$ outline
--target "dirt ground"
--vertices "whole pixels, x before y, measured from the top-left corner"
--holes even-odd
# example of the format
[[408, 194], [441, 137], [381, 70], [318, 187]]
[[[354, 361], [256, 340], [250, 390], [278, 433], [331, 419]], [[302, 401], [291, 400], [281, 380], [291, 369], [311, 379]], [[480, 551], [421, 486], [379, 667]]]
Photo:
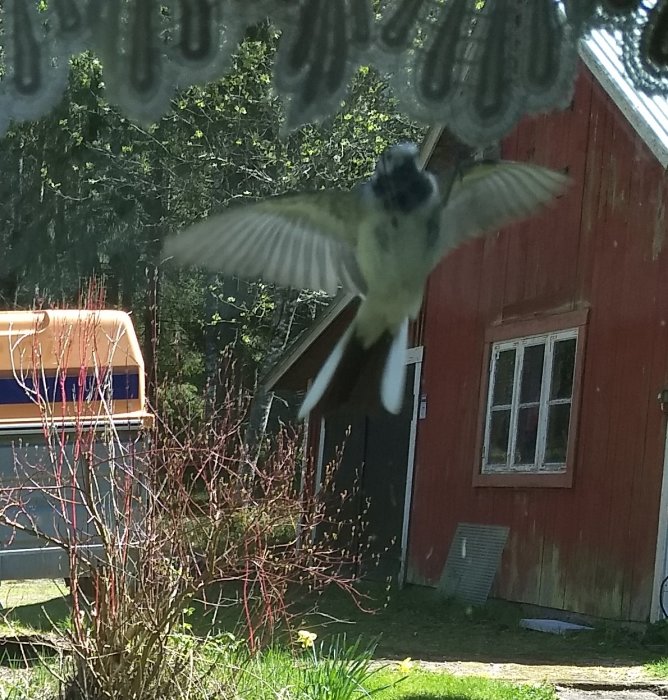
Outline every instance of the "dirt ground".
[[666, 695], [658, 695], [652, 691], [644, 689], [586, 690], [578, 689], [557, 687], [557, 694], [560, 700], [657, 700]]
[[614, 666], [610, 665], [602, 666], [584, 664], [579, 666], [505, 663], [488, 663], [468, 661], [447, 661], [441, 662], [421, 661], [419, 666], [426, 670], [443, 671], [458, 675], [473, 675], [490, 677], [494, 679], [521, 682], [548, 682], [554, 684], [612, 684], [616, 685], [635, 684], [655, 684], [655, 679], [647, 673], [642, 665], [631, 666], [625, 665]]

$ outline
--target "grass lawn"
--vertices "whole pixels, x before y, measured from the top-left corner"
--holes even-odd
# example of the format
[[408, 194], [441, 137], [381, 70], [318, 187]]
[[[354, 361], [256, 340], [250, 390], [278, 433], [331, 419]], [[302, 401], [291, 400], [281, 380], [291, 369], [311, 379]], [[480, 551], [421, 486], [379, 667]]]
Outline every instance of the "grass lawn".
[[[556, 700], [555, 692], [550, 686], [522, 685], [474, 677], [461, 678], [444, 673], [432, 672], [416, 669], [407, 674], [400, 672], [394, 663], [375, 670], [363, 685], [370, 695], [380, 700]], [[299, 668], [305, 658], [309, 658], [309, 651], [296, 658], [285, 651], [270, 651], [263, 658], [248, 665], [242, 681], [237, 688], [238, 696], [252, 700], [268, 697], [271, 688], [278, 697], [292, 698], [291, 692], [301, 684]], [[323, 693], [322, 697], [327, 699], [343, 697], [332, 691], [339, 686], [336, 674], [325, 673], [323, 686], [329, 688], [330, 694]]]
[[67, 589], [63, 580], [38, 579], [40, 580], [0, 581], [0, 603], [6, 608], [30, 605], [36, 603], [42, 603], [56, 598], [61, 597], [67, 593]]
[[646, 663], [645, 668], [648, 673], [658, 679], [664, 680], [668, 680], [668, 620], [666, 620], [651, 626], [647, 635], [649, 643], [651, 643], [653, 648], [660, 650], [660, 656]]
[[369, 685], [369, 691], [391, 685], [388, 689], [381, 690], [373, 695], [378, 700], [434, 700], [438, 699], [459, 700], [556, 700], [556, 695], [553, 689], [547, 686], [518, 685], [474, 677], [455, 677], [448, 674], [422, 671], [414, 671], [403, 678], [397, 671], [384, 670], [373, 676]]
[[[646, 664], [646, 669], [648, 673], [658, 679], [668, 680], [668, 656]], [[666, 653], [668, 653], [668, 649], [666, 649]]]
[[668, 680], [668, 658], [664, 658], [653, 661], [645, 665], [645, 667], [650, 674], [656, 678], [664, 678]]
[[63, 581], [43, 580], [26, 581], [0, 581], [0, 602], [3, 607], [0, 611], [0, 635], [27, 634], [33, 632], [52, 633], [54, 625], [58, 627], [65, 624], [69, 617], [70, 605], [66, 587]]
[[[632, 665], [654, 662], [667, 653], [668, 635], [660, 634], [648, 638], [649, 644], [642, 639], [640, 634], [625, 631], [615, 626], [603, 626], [592, 631], [563, 636], [526, 630], [519, 627], [519, 620], [526, 616], [518, 605], [501, 601], [490, 601], [485, 606], [471, 608], [455, 602], [440, 599], [435, 590], [419, 587], [409, 587], [390, 598], [389, 602], [371, 615], [358, 610], [346, 596], [337, 593], [328, 595], [318, 602], [319, 614], [304, 615], [303, 624], [310, 629], [320, 628], [323, 633], [346, 631], [349, 636], [361, 634], [367, 638], [380, 637], [378, 654], [385, 658], [398, 659], [409, 657], [430, 661], [478, 661], [492, 663], [563, 664], [583, 666]], [[331, 619], [346, 619], [345, 624]], [[370, 588], [371, 595], [379, 590]]]
[[[433, 589], [410, 587], [387, 598], [382, 586], [366, 586], [364, 605], [373, 612], [363, 612], [345, 594], [335, 591], [303, 603], [304, 614], [296, 619], [298, 626], [317, 631], [321, 639], [332, 634], [344, 632], [351, 638], [361, 635], [366, 639], [379, 639], [377, 656], [397, 660], [409, 657], [426, 661], [479, 661], [491, 663], [559, 664], [592, 665], [654, 664], [655, 673], [668, 675], [665, 659], [668, 648], [668, 626], [656, 626], [656, 632], [641, 640], [641, 635], [610, 626], [568, 636], [561, 636], [525, 630], [519, 627], [519, 620], [524, 616], [519, 606], [501, 601], [491, 601], [484, 606], [472, 608], [450, 601], [441, 600]], [[63, 582], [0, 582], [0, 600], [5, 607], [0, 613], [0, 634], [9, 630], [47, 632], [68, 622], [69, 600]], [[204, 635], [213, 631], [235, 631], [239, 626], [238, 604], [214, 612], [196, 604], [196, 613], [192, 622], [195, 633]], [[306, 613], [307, 609], [314, 606], [317, 611]]]
[[[383, 587], [367, 586], [365, 604], [373, 613], [362, 612], [347, 596], [338, 592], [300, 602], [305, 613], [296, 619], [297, 626], [318, 632], [321, 641], [336, 633], [345, 632], [349, 638], [379, 639], [376, 658], [399, 660], [409, 657], [426, 661], [478, 661], [493, 663], [541, 664], [587, 666], [612, 666], [644, 664], [648, 672], [657, 677], [668, 678], [667, 627], [658, 626], [644, 640], [638, 635], [609, 626], [567, 637], [522, 630], [517, 623], [523, 614], [519, 606], [498, 601], [476, 608], [440, 599], [432, 589], [410, 587], [387, 598]], [[516, 685], [486, 678], [459, 677], [418, 667], [397, 684], [373, 695], [381, 700], [554, 700], [552, 687], [541, 685]], [[49, 632], [68, 623], [70, 606], [66, 588], [59, 582], [1, 582], [0, 600], [5, 607], [0, 613], [0, 636], [36, 632]], [[279, 681], [287, 688], [292, 687], [295, 661], [288, 653], [261, 661], [249, 678], [254, 678], [244, 696], [250, 700], [265, 697], [268, 686]], [[231, 605], [213, 615], [211, 606], [196, 604], [191, 620], [194, 634], [203, 635], [237, 629], [239, 605]], [[371, 677], [370, 689], [379, 689], [402, 678], [392, 662]], [[22, 675], [21, 683], [34, 683], [35, 679]], [[0, 685], [5, 685], [6, 669], [0, 674]], [[235, 595], [226, 589], [229, 598]]]

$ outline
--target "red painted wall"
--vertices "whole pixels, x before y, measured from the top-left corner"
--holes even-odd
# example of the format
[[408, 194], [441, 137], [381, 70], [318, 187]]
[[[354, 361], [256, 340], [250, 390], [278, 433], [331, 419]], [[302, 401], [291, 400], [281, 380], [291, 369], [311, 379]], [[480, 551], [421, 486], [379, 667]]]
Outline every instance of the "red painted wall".
[[[504, 156], [568, 169], [576, 183], [556, 207], [531, 221], [468, 245], [445, 260], [430, 278], [425, 314], [423, 388], [428, 398], [427, 416], [419, 426], [409, 546], [409, 581], [432, 584], [438, 581], [458, 521], [510, 525], [510, 534], [493, 594], [506, 599], [618, 619], [644, 620], [649, 613], [655, 551], [665, 426], [656, 395], [668, 382], [668, 254], [666, 246], [668, 186], [663, 168], [597, 82], [583, 70], [571, 109], [525, 121], [504, 144]], [[485, 329], [512, 310], [526, 312], [590, 306], [573, 486], [569, 488], [497, 488], [472, 486]], [[439, 150], [435, 150], [431, 167], [438, 168]]]

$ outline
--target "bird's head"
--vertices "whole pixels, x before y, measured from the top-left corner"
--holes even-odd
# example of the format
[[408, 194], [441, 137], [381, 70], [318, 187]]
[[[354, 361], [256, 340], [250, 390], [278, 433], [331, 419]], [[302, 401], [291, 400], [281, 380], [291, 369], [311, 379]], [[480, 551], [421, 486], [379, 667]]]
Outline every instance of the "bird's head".
[[381, 155], [377, 163], [375, 171], [375, 175], [379, 177], [390, 177], [413, 171], [418, 171], [417, 159], [419, 154], [419, 150], [416, 144], [411, 142], [405, 142], [389, 146]]
[[386, 209], [392, 209], [407, 213], [420, 206], [432, 197], [436, 188], [433, 182], [433, 178], [420, 168], [418, 162], [419, 150], [416, 144], [409, 142], [394, 145], [387, 148], [380, 157], [371, 180], [371, 185], [374, 193]]

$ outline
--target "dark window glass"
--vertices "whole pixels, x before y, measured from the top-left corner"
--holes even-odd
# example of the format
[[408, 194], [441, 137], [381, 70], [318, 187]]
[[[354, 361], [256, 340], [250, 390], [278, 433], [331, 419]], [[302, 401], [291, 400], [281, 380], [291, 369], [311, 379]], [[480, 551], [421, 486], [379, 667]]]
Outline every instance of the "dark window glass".
[[493, 396], [493, 405], [509, 405], [512, 400], [513, 384], [516, 352], [514, 348], [500, 352], [497, 357], [496, 363]]
[[562, 464], [566, 462], [571, 404], [569, 403], [550, 405], [548, 419], [547, 435], [544, 461], [547, 463], [557, 463]]
[[543, 366], [545, 350], [545, 344], [527, 346], [524, 351], [520, 397], [520, 402], [525, 403], [538, 402], [540, 399], [541, 387], [543, 375]]
[[487, 457], [487, 462], [491, 464], [506, 464], [508, 455], [508, 441], [510, 421], [510, 409], [492, 412], [491, 420], [489, 446], [489, 453]]
[[576, 346], [576, 338], [554, 342], [554, 347], [552, 377], [550, 398], [554, 399], [564, 399], [571, 398], [573, 389], [573, 381]]
[[514, 460], [515, 464], [534, 464], [535, 458], [539, 412], [539, 406], [522, 407], [518, 412], [517, 432], [515, 444], [515, 451]]

